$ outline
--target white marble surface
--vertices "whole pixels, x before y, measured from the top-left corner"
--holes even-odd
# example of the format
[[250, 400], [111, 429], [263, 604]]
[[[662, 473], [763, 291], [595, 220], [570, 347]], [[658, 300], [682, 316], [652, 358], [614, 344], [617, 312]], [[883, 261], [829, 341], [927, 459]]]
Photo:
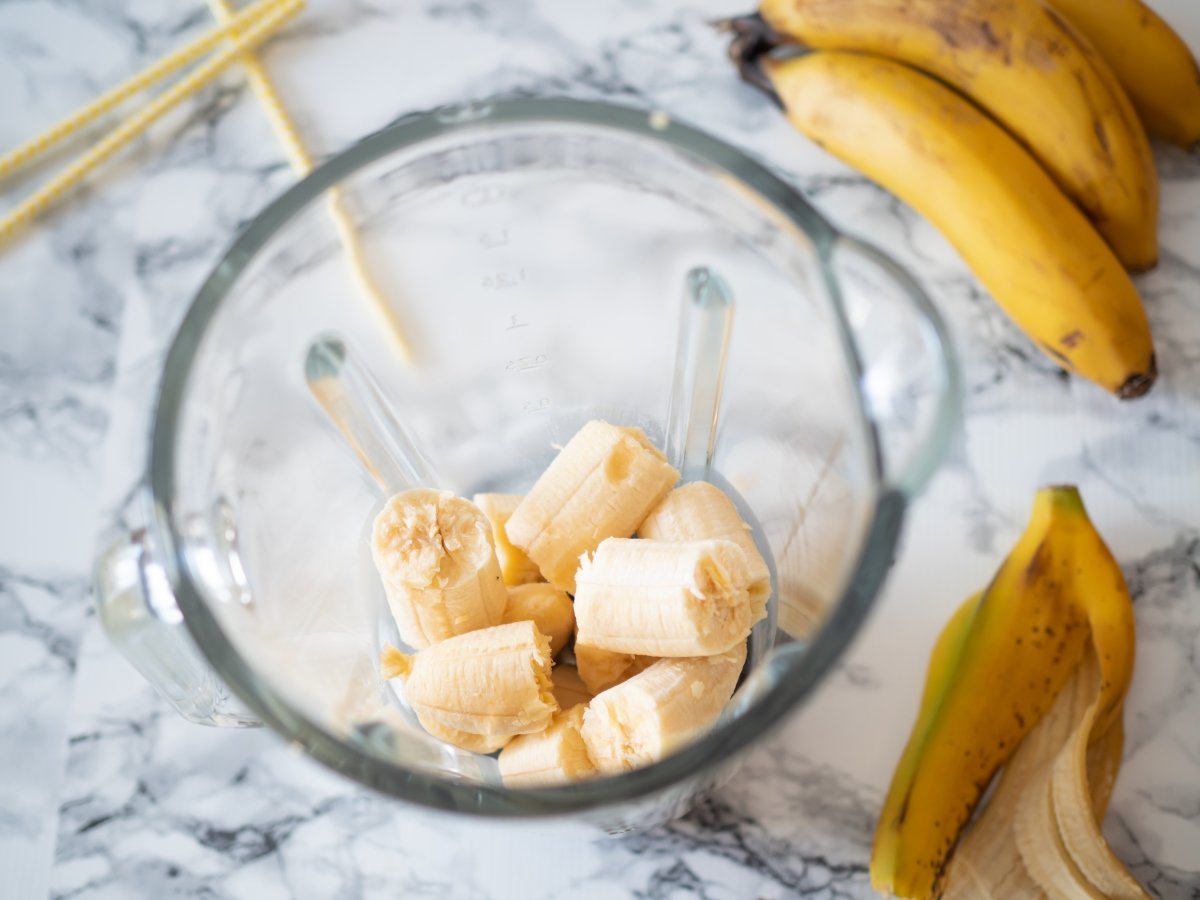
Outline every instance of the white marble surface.
[[[104, 642], [88, 605], [88, 579], [95, 538], [127, 525], [144, 458], [149, 406], [164, 347], [188, 299], [236, 228], [292, 179], [258, 109], [235, 73], [188, 104], [0, 259], [0, 676], [0, 897], [225, 898], [427, 896], [454, 898], [869, 897], [865, 868], [874, 815], [910, 721], [925, 659], [939, 624], [958, 601], [985, 581], [1022, 527], [1034, 486], [1050, 480], [1075, 480], [1125, 569], [1137, 602], [1139, 662], [1128, 711], [1126, 759], [1105, 827], [1116, 849], [1157, 897], [1200, 897], [1200, 204], [1200, 159], [1162, 147], [1164, 261], [1140, 283], [1157, 338], [1162, 379], [1148, 399], [1123, 406], [1055, 372], [982, 294], [945, 242], [915, 215], [796, 136], [767, 104], [733, 79], [706, 19], [742, 9], [716, 0], [560, 4], [548, 0], [408, 3], [319, 0], [265, 55], [308, 142], [326, 155], [411, 109], [509, 92], [599, 97], [668, 111], [766, 158], [793, 179], [835, 222], [877, 242], [918, 274], [953, 327], [967, 373], [967, 420], [963, 438], [909, 521], [903, 552], [868, 627], [820, 694], [715, 797], [675, 825], [621, 841], [591, 844], [413, 815], [292, 754], [269, 733], [208, 730], [183, 723]], [[0, 148], [14, 144], [208, 24], [201, 4], [10, 0], [0, 5]], [[1200, 13], [1190, 0], [1161, 0], [1161, 7], [1200, 52]]]

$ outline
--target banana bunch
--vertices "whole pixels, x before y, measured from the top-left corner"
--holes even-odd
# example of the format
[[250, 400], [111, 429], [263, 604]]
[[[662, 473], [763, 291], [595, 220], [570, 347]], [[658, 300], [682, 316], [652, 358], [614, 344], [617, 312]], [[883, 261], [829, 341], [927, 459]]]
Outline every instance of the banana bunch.
[[[1135, 640], [1131, 602], [1118, 565], [1089, 520], [1076, 488], [1061, 486], [1039, 490], [1028, 527], [985, 591], [968, 599], [946, 625], [933, 648], [916, 722], [897, 767], [878, 822], [871, 861], [871, 880], [876, 889], [902, 897], [1141, 897], [1146, 896], [1105, 844], [1098, 827], [1120, 762], [1123, 704], [1132, 674]], [[960, 843], [960, 836], [987, 786], [1001, 766], [1007, 766], [996, 793]]]
[[[1188, 47], [1138, 0], [763, 0], [759, 14], [721, 23], [737, 34], [730, 52], [745, 78], [774, 97], [796, 127], [812, 140], [889, 189], [940, 228], [1003, 309], [1053, 361], [1127, 400], [1149, 391], [1157, 375], [1152, 336], [1139, 298], [1126, 270], [1143, 271], [1157, 264], [1158, 181], [1145, 129], [1188, 147], [1200, 140], [1200, 77]], [[782, 44], [804, 45], [813, 52], [784, 59], [766, 55]]]
[[[388, 646], [380, 657], [383, 677], [402, 679], [406, 702], [429, 734], [468, 751], [499, 754], [499, 774], [511, 787], [551, 785], [623, 771], [658, 760], [711, 727], [730, 698], [744, 666], [751, 627], [766, 615], [771, 573], [732, 502], [711, 484], [692, 484], [672, 491], [679, 475], [640, 430], [593, 421], [576, 433], [526, 495], [478, 494], [472, 503], [445, 492], [418, 489], [392, 496], [373, 523], [371, 550], [402, 640], [419, 651], [410, 655]], [[569, 647], [574, 665], [553, 663]]]

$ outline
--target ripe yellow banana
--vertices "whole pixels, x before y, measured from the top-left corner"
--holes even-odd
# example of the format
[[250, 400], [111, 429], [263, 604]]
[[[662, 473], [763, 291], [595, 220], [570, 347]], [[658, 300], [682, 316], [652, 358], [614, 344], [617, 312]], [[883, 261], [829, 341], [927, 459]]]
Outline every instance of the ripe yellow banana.
[[720, 655], [660, 660], [633, 677], [593, 698], [584, 714], [581, 734], [593, 765], [601, 774], [614, 774], [656, 762], [712, 727], [732, 695], [746, 658], [745, 642]]
[[[932, 221], [955, 246], [994, 298], [1040, 348], [1058, 363], [1126, 399], [1142, 395], [1156, 378], [1153, 344], [1145, 314], [1133, 284], [1108, 246], [1026, 151], [1003, 130], [952, 90], [899, 63], [859, 54], [827, 52], [784, 61], [764, 60], [764, 68], [793, 123], [814, 141], [889, 189]], [[1025, 93], [1032, 96], [1038, 89], [1035, 83]]]
[[546, 583], [529, 583], [508, 588], [508, 600], [503, 617], [503, 622], [532, 621], [540, 632], [549, 638], [552, 656], [557, 656], [570, 640], [575, 627], [574, 608], [570, 596]]
[[580, 732], [586, 710], [582, 704], [555, 714], [549, 727], [541, 733], [518, 736], [505, 746], [498, 758], [499, 770], [504, 784], [509, 787], [541, 787], [586, 779], [597, 774]]
[[574, 647], [577, 671], [587, 690], [594, 696], [622, 682], [644, 670], [657, 661], [656, 657], [616, 652], [581, 644], [577, 641]]
[[722, 490], [707, 482], [694, 482], [673, 490], [650, 513], [638, 528], [638, 536], [644, 539], [664, 541], [688, 541], [708, 539], [724, 539], [734, 543], [747, 555], [751, 617], [756, 621], [765, 617], [771, 589], [769, 569], [754, 541], [749, 525], [743, 521], [732, 501]]
[[1096, 722], [1114, 723], [1131, 674], [1133, 651], [1131, 607], [1119, 567], [1090, 522], [1077, 491], [1069, 486], [1039, 490], [1027, 529], [986, 590], [965, 603], [946, 626], [933, 651], [917, 721], [895, 773], [877, 827], [871, 863], [872, 885], [901, 897], [932, 897], [961, 831], [989, 781], [1048, 709], [1079, 665], [1089, 645], [1095, 648], [1102, 671], [1095, 706]]
[[514, 510], [505, 526], [509, 540], [537, 564], [543, 576], [556, 587], [574, 595], [576, 573], [581, 555], [594, 550], [607, 537], [630, 538], [645, 517], [678, 480], [678, 473], [638, 428], [614, 426], [601, 421], [590, 421], [570, 440]]
[[477, 630], [441, 641], [410, 657], [393, 651], [385, 659], [385, 675], [391, 674], [404, 679], [404, 697], [424, 727], [436, 736], [469, 750], [478, 750], [480, 743], [496, 750], [517, 735], [543, 732], [559, 708], [552, 692], [550, 642], [529, 620]]
[[1046, 0], [1049, 4], [1073, 25], [1102, 56], [1124, 88], [1148, 131], [1187, 149], [1193, 149], [1200, 141], [1200, 67], [1186, 44], [1161, 17], [1140, 0]]
[[390, 498], [373, 523], [371, 548], [374, 561], [383, 582], [388, 602], [402, 640], [413, 648], [423, 648], [453, 636], [500, 623], [507, 597], [494, 550], [491, 526], [481, 511], [469, 502], [444, 491], [421, 489], [402, 492]]
[[569, 710], [573, 707], [580, 704], [586, 704], [595, 695], [584, 682], [575, 666], [564, 664], [556, 664], [551, 673], [554, 697], [562, 710]]
[[659, 657], [692, 657], [723, 653], [746, 640], [752, 628], [749, 568], [745, 553], [730, 540], [675, 542], [610, 538], [601, 543], [589, 560], [586, 556], [578, 574], [575, 601], [577, 644], [614, 652]]
[[[1116, 78], [1096, 52], [1041, 0], [763, 0], [759, 13], [775, 31], [817, 49], [860, 51], [892, 58], [928, 72], [970, 97], [1016, 137], [1042, 164], [1059, 186], [1085, 211], [1125, 265], [1137, 271], [1152, 267], [1157, 261], [1158, 186], [1152, 154], [1138, 117]], [[1108, 10], [1112, 4], [1095, 0], [1078, 0]]]
[[522, 495], [514, 494], [482, 493], [472, 497], [473, 502], [485, 515], [491, 524], [494, 542], [504, 584], [511, 586], [543, 581], [540, 571], [524, 552], [512, 545], [508, 538], [505, 528], [507, 521], [522, 499]]

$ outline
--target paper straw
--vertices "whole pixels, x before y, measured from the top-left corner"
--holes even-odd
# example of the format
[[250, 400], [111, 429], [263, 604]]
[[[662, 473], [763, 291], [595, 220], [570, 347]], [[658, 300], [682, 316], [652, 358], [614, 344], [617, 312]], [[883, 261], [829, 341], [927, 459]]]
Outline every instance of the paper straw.
[[[344, 205], [340, 189], [335, 187], [329, 190], [329, 210], [344, 249], [346, 261], [359, 290], [385, 325], [393, 341], [395, 350], [405, 362], [413, 362], [412, 349], [407, 336], [368, 269], [357, 230]], [[245, 69], [251, 87], [265, 111], [269, 122], [283, 146], [294, 170], [301, 176], [307, 175], [313, 167], [313, 161], [264, 66], [254, 53], [248, 51], [240, 60]], [[208, 0], [208, 5], [219, 23], [233, 22], [235, 14], [227, 0]]]
[[63, 140], [111, 111], [133, 95], [141, 92], [160, 80], [189, 65], [210, 51], [225, 39], [232, 38], [281, 4], [284, 0], [259, 0], [223, 24], [182, 47], [111, 89], [37, 136], [0, 157], [0, 179], [6, 178]]
[[225, 48], [212, 56], [132, 115], [65, 169], [0, 220], [0, 246], [11, 239], [22, 229], [113, 155], [135, 139], [159, 118], [184, 99], [209, 83], [245, 50], [264, 41], [304, 7], [304, 0], [281, 0]]

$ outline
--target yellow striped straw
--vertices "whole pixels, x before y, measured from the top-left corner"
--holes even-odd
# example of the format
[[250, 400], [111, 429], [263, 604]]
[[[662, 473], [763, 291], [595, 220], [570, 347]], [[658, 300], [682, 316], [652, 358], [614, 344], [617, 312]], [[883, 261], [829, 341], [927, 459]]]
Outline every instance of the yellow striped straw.
[[32, 139], [0, 157], [0, 179], [4, 179], [63, 140], [111, 111], [130, 97], [143, 91], [160, 80], [189, 65], [213, 49], [223, 40], [234, 37], [280, 4], [282, 0], [258, 0], [220, 26], [204, 34], [111, 89]]
[[229, 44], [161, 93], [99, 141], [79, 158], [0, 220], [0, 246], [12, 239], [19, 231], [80, 182], [94, 169], [128, 144], [174, 106], [209, 83], [244, 51], [264, 41], [304, 7], [304, 0], [280, 0], [276, 4]]
[[[329, 192], [329, 210], [342, 244], [349, 269], [356, 284], [384, 325], [393, 340], [394, 348], [405, 362], [413, 362], [412, 348], [403, 328], [371, 274], [368, 268], [356, 228], [344, 205], [341, 189], [334, 187]], [[240, 59], [252, 89], [264, 110], [271, 126], [282, 144], [294, 170], [302, 177], [313, 169], [313, 161], [268, 74], [260, 59], [252, 52], [248, 52]], [[208, 4], [218, 23], [231, 23], [237, 18], [228, 0], [208, 0]]]

